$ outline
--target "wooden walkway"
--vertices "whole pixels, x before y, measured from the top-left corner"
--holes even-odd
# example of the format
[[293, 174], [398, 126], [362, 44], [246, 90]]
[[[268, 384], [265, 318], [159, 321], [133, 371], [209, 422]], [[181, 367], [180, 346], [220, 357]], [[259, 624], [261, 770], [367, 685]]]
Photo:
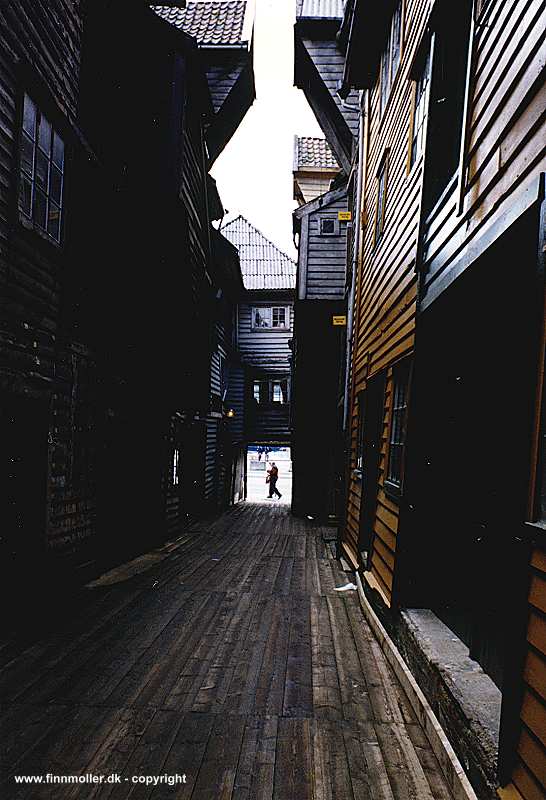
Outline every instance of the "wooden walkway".
[[[177, 542], [165, 559], [137, 575], [122, 569], [86, 592], [71, 622], [52, 628], [44, 638], [18, 653], [9, 642], [3, 648], [2, 692], [8, 703], [3, 722], [4, 771], [0, 797], [74, 799], [137, 798], [211, 800], [334, 800], [447, 800], [451, 798], [435, 758], [405, 696], [361, 614], [355, 592], [340, 595], [332, 590], [348, 581], [322, 539], [325, 529], [291, 517], [286, 506], [241, 504], [211, 524], [196, 524]], [[13, 775], [120, 775], [116, 784], [15, 785]], [[186, 784], [148, 786], [133, 782], [133, 778], [185, 775]]]

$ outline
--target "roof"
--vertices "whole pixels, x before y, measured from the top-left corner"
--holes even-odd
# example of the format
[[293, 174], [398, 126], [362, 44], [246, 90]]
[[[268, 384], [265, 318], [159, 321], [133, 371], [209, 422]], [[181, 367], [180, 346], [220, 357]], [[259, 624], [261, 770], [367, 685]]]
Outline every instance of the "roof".
[[294, 289], [296, 281], [296, 262], [268, 239], [243, 216], [239, 216], [221, 228], [221, 233], [238, 248], [244, 287], [248, 290], [279, 290]]
[[161, 17], [190, 36], [194, 37], [201, 46], [236, 46], [244, 44], [245, 24], [245, 18], [247, 7], [247, 0], [187, 0], [185, 9], [175, 8], [159, 5], [153, 7], [154, 11]]
[[296, 171], [309, 168], [329, 170], [334, 169], [339, 170], [339, 166], [334, 155], [329, 145], [325, 139], [318, 137], [296, 137], [295, 150], [295, 162], [294, 167]]
[[344, 0], [297, 0], [297, 18], [311, 18], [334, 19], [342, 19], [344, 14], [344, 8], [345, 4]]

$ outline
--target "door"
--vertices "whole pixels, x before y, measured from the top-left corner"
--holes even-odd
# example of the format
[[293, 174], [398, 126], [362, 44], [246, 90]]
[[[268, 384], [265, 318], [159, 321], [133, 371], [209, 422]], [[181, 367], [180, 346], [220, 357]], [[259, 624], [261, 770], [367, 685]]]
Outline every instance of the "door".
[[360, 428], [362, 460], [362, 482], [360, 520], [359, 550], [362, 558], [362, 563], [367, 566], [371, 553], [371, 548], [373, 537], [373, 527], [376, 510], [384, 410], [385, 392], [385, 372], [369, 380], [366, 390], [362, 396], [361, 424]]
[[17, 570], [37, 566], [45, 550], [46, 496], [48, 461], [48, 407], [46, 403], [24, 397], [4, 396], [0, 398], [0, 494], [1, 498], [0, 529], [2, 558], [8, 578], [14, 578]]

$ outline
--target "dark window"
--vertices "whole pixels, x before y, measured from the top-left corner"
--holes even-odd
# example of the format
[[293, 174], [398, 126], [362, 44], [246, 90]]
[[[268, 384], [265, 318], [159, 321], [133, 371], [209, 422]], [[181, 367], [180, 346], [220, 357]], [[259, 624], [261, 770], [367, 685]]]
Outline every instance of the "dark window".
[[377, 177], [377, 195], [376, 216], [374, 230], [374, 245], [377, 245], [381, 238], [384, 228], [386, 198], [387, 180], [387, 164], [388, 158], [386, 154], [384, 158]]
[[364, 455], [364, 394], [362, 391], [358, 396], [358, 419], [356, 445], [355, 458], [355, 469], [359, 473], [357, 477], [362, 478]]
[[64, 142], [52, 126], [46, 116], [42, 114], [29, 96], [25, 94], [24, 98], [21, 140], [19, 205], [21, 212], [39, 228], [56, 242], [60, 242], [63, 201], [64, 163]]
[[403, 32], [403, 0], [400, 0], [396, 7], [392, 18], [386, 47], [382, 55], [381, 61], [379, 94], [380, 114], [382, 114], [387, 102], [390, 90], [400, 64], [402, 52]]
[[460, 157], [467, 77], [467, 67], [472, 11], [472, 3], [468, 0], [462, 0], [455, 4], [446, 3], [442, 6], [443, 12], [438, 20], [434, 35], [434, 53], [431, 73], [429, 115], [430, 136], [427, 137], [427, 184], [425, 194], [425, 209], [432, 208], [458, 170]]
[[430, 79], [430, 66], [431, 62], [429, 49], [419, 75], [415, 82], [414, 101], [411, 130], [410, 159], [410, 168], [416, 162], [423, 152], [425, 143], [424, 139], [426, 131], [426, 122], [428, 113], [429, 101]]
[[324, 217], [320, 219], [320, 235], [325, 236], [332, 236], [339, 235], [339, 228], [338, 221], [333, 218]]
[[393, 383], [394, 381], [389, 442], [389, 449], [387, 473], [387, 482], [398, 489], [401, 489], [403, 480], [404, 453], [406, 438], [406, 424], [409, 383], [409, 365], [405, 363], [394, 369]]

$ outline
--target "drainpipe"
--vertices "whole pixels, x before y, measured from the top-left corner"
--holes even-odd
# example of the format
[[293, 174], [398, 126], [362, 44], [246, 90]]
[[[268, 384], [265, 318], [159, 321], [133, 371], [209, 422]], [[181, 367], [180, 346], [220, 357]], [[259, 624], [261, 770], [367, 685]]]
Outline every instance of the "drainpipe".
[[[354, 244], [351, 285], [348, 297], [348, 306], [345, 383], [343, 425], [343, 431], [347, 432], [349, 409], [351, 379], [351, 368], [352, 346], [354, 338], [353, 323], [357, 273], [360, 253], [362, 220], [361, 221], [362, 200], [367, 170], [368, 150], [368, 92], [361, 92], [360, 105], [362, 112], [359, 130], [359, 142], [357, 172], [357, 190], [355, 208], [357, 212], [353, 221], [355, 239]], [[358, 316], [355, 321], [358, 323]]]

